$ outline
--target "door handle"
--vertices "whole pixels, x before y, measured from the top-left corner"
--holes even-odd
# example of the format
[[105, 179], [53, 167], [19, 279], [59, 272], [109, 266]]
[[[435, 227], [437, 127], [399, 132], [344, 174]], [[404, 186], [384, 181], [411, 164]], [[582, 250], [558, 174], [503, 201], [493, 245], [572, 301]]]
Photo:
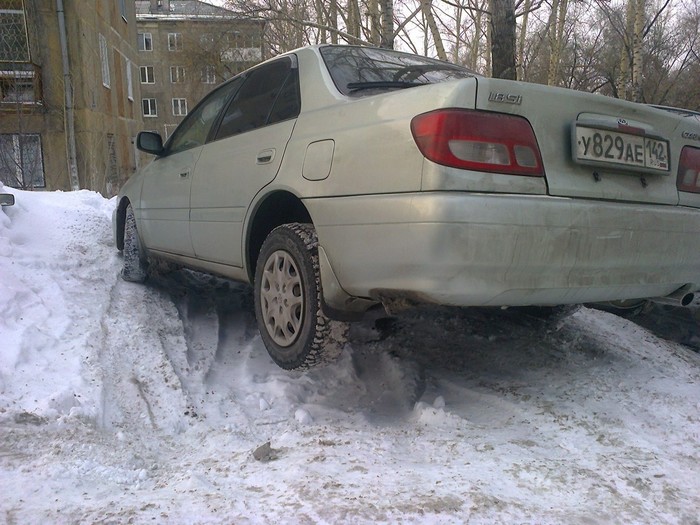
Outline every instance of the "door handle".
[[258, 153], [256, 159], [258, 164], [265, 164], [270, 163], [274, 159], [275, 153], [275, 149], [267, 149]]

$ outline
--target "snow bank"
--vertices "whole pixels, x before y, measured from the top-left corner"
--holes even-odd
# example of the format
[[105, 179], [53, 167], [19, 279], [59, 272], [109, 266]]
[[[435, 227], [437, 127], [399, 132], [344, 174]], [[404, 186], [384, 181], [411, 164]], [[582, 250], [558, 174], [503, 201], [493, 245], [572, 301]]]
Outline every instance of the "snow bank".
[[610, 314], [585, 308], [557, 325], [547, 325], [516, 312], [417, 310], [398, 319], [383, 333], [367, 322], [356, 326], [339, 363], [304, 374], [282, 372], [268, 358], [255, 328], [250, 291], [245, 286], [183, 270], [139, 286], [118, 279], [121, 260], [112, 243], [111, 212], [115, 204], [92, 192], [48, 193], [14, 191], [18, 203], [0, 213], [0, 514], [9, 523], [159, 522], [164, 523], [452, 523], [693, 523], [700, 507], [700, 357], [691, 349]]

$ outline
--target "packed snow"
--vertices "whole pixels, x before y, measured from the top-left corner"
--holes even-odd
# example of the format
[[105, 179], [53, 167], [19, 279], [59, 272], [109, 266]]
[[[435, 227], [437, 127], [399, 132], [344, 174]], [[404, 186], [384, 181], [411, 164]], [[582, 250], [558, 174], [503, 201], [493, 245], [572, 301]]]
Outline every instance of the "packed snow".
[[304, 374], [278, 369], [267, 355], [255, 325], [249, 287], [183, 270], [136, 285], [118, 277], [122, 260], [112, 241], [111, 217], [115, 202], [92, 192], [23, 192], [4, 188], [15, 194], [17, 203], [0, 214], [0, 523], [167, 523], [171, 524], [266, 523], [660, 523], [697, 524], [700, 517], [700, 361], [697, 316], [676, 317], [672, 312], [660, 331], [603, 311], [584, 308], [557, 322], [545, 322], [521, 311], [417, 309], [392, 320], [367, 320], [353, 326], [341, 359], [336, 364]]

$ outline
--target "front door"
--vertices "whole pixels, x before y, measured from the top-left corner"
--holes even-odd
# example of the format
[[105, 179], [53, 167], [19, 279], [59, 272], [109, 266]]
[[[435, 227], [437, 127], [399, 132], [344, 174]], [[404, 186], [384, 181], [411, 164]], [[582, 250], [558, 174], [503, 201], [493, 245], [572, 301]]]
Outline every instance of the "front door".
[[142, 232], [146, 245], [153, 249], [175, 254], [189, 256], [195, 256], [189, 229], [191, 187], [196, 165], [213, 126], [222, 109], [240, 84], [234, 81], [225, 84], [208, 95], [182, 122], [175, 131], [166, 145], [163, 155], [146, 168], [141, 200]]

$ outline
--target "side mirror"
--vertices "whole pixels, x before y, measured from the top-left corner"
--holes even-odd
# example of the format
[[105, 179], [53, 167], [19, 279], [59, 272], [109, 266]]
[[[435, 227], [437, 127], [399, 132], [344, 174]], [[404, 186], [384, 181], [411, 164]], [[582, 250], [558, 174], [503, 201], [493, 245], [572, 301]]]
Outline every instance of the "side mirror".
[[163, 153], [163, 143], [162, 138], [159, 134], [154, 132], [143, 131], [138, 133], [136, 145], [139, 150], [158, 156]]
[[14, 194], [0, 193], [0, 205], [3, 206], [11, 206], [15, 204], [15, 198]]

